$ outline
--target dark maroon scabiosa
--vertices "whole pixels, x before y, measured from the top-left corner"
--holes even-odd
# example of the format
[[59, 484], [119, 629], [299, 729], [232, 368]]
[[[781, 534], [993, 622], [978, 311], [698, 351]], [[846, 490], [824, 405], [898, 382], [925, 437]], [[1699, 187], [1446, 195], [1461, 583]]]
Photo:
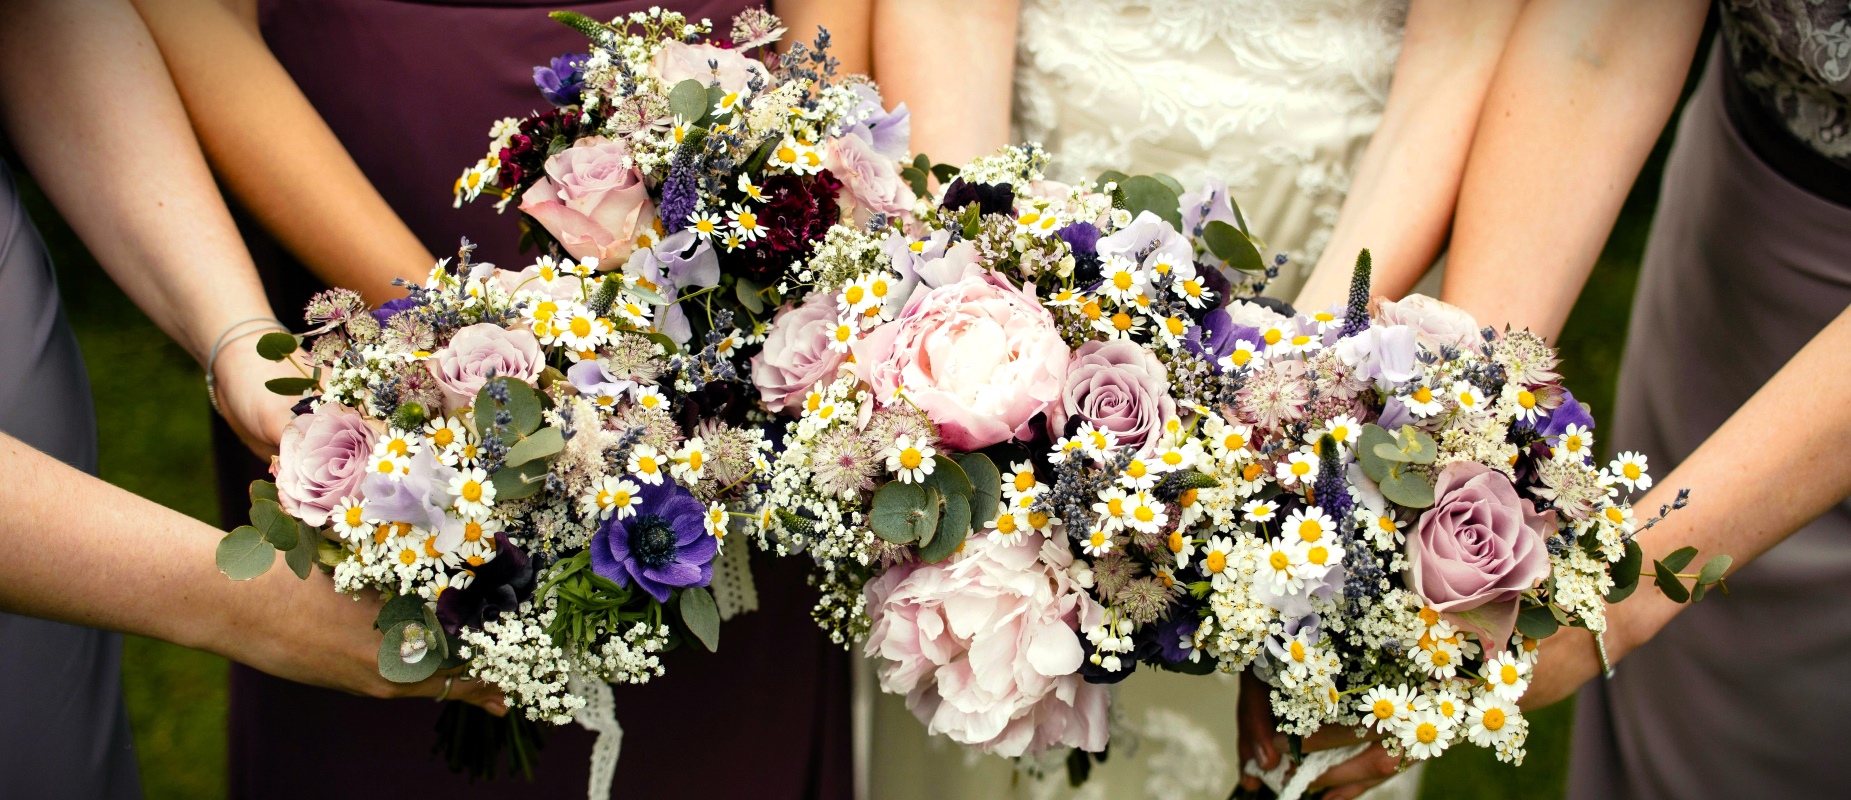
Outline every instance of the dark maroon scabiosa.
[[711, 581], [713, 560], [718, 551], [718, 542], [706, 529], [704, 505], [670, 479], [657, 484], [644, 484], [636, 494], [637, 512], [620, 520], [616, 514], [603, 521], [590, 544], [593, 571], [625, 588], [639, 587], [660, 602], [666, 602], [673, 588], [706, 585]]
[[981, 215], [998, 214], [1013, 215], [1015, 193], [1012, 184], [998, 184], [968, 183], [957, 177], [946, 189], [941, 206], [947, 210], [958, 211], [973, 203], [977, 204]]
[[760, 186], [766, 202], [757, 210], [759, 223], [765, 230], [765, 235], [737, 250], [721, 253], [722, 267], [751, 278], [762, 285], [773, 285], [782, 277], [791, 264], [808, 257], [815, 243], [821, 239], [829, 227], [841, 220], [837, 199], [843, 186], [827, 169], [813, 176], [781, 175], [766, 178]]
[[453, 636], [465, 628], [480, 628], [484, 621], [504, 613], [516, 612], [520, 604], [531, 597], [535, 587], [535, 573], [529, 556], [509, 541], [506, 533], [496, 533], [494, 539], [497, 548], [494, 558], [470, 568], [473, 578], [466, 587], [445, 589], [439, 596], [436, 611], [439, 620], [447, 633]]

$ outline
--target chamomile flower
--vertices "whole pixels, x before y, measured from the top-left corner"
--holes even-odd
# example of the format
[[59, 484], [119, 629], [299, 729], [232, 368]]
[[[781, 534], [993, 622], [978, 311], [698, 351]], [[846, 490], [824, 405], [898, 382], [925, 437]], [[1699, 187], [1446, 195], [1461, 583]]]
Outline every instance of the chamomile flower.
[[669, 462], [656, 447], [646, 444], [638, 444], [631, 448], [630, 457], [626, 466], [627, 472], [643, 483], [651, 485], [661, 485]]
[[1118, 530], [1126, 526], [1129, 521], [1129, 507], [1128, 496], [1124, 489], [1114, 486], [1099, 491], [1096, 502], [1092, 506], [1092, 510], [1100, 516], [1099, 523], [1101, 529], [1109, 532]]
[[367, 514], [363, 502], [352, 497], [342, 499], [328, 516], [333, 530], [342, 540], [357, 543], [363, 542], [372, 536], [376, 525], [367, 520]]
[[1038, 494], [1042, 485], [1038, 481], [1031, 462], [1011, 462], [1010, 471], [1002, 476], [1002, 492], [1005, 498], [1012, 501], [1022, 496]]
[[1177, 280], [1172, 284], [1172, 291], [1192, 308], [1200, 308], [1214, 299], [1214, 291], [1207, 288], [1202, 280], [1196, 277], [1190, 277]]
[[1107, 335], [1114, 340], [1128, 340], [1140, 333], [1149, 318], [1124, 310], [1120, 310], [1110, 315], [1103, 316], [1092, 323], [1092, 328]]
[[764, 235], [764, 228], [758, 217], [758, 213], [742, 204], [735, 203], [728, 218], [728, 225], [740, 238], [748, 242], [757, 240]]
[[852, 343], [856, 340], [859, 327], [856, 318], [852, 316], [840, 317], [829, 331], [829, 346], [832, 351], [843, 353], [848, 352]]
[[1282, 487], [1302, 486], [1309, 488], [1317, 478], [1319, 467], [1318, 457], [1307, 448], [1289, 454], [1286, 460], [1276, 465], [1275, 476]]
[[1185, 335], [1194, 324], [1186, 315], [1173, 314], [1157, 320], [1155, 329], [1162, 344], [1171, 349], [1176, 349], [1182, 346]]
[[1224, 465], [1235, 466], [1250, 458], [1254, 453], [1249, 449], [1251, 430], [1249, 426], [1238, 424], [1229, 424], [1218, 415], [1212, 415], [1206, 425], [1206, 437], [1209, 444], [1209, 452]]
[[711, 241], [722, 233], [727, 223], [723, 217], [710, 211], [699, 211], [690, 216], [688, 222], [688, 229], [694, 231], [703, 241]]
[[1336, 315], [1328, 309], [1311, 314], [1310, 319], [1315, 325], [1316, 332], [1323, 333], [1340, 325], [1342, 321]]
[[1154, 486], [1164, 471], [1161, 467], [1160, 462], [1150, 461], [1140, 458], [1134, 457], [1127, 462], [1118, 479], [1119, 483], [1131, 489], [1138, 490], [1148, 489]]
[[1175, 569], [1187, 569], [1196, 548], [1196, 543], [1194, 539], [1187, 535], [1181, 530], [1175, 530], [1169, 534], [1165, 541], [1166, 547], [1175, 559]]
[[1074, 437], [1080, 440], [1082, 450], [1096, 459], [1101, 459], [1118, 445], [1117, 434], [1110, 430], [1096, 428], [1091, 422], [1083, 422]]
[[1443, 640], [1436, 640], [1432, 646], [1415, 650], [1414, 659], [1416, 665], [1430, 676], [1439, 679], [1452, 679], [1457, 673], [1460, 657], [1458, 647]]
[[1310, 545], [1335, 538], [1336, 522], [1323, 510], [1316, 507], [1305, 507], [1293, 511], [1287, 518], [1282, 527], [1283, 533], [1305, 544]]
[[1417, 760], [1433, 758], [1444, 752], [1451, 743], [1452, 723], [1431, 710], [1415, 712], [1400, 727], [1400, 742], [1408, 757]]
[[1454, 383], [1448, 396], [1463, 413], [1477, 413], [1486, 410], [1486, 398], [1476, 386], [1464, 381]]
[[1016, 231], [1030, 234], [1039, 238], [1045, 238], [1062, 228], [1064, 221], [1059, 214], [1037, 209], [1025, 212], [1016, 219]]
[[1127, 526], [1145, 533], [1155, 533], [1161, 530], [1169, 519], [1167, 511], [1162, 503], [1154, 498], [1148, 491], [1140, 491], [1127, 496]]
[[1378, 515], [1365, 508], [1359, 508], [1357, 517], [1364, 525], [1362, 533], [1371, 537], [1378, 548], [1386, 550], [1401, 542], [1403, 538], [1401, 530], [1408, 523], [1396, 519], [1392, 511], [1386, 509]]
[[1283, 342], [1283, 348], [1286, 352], [1295, 353], [1309, 353], [1317, 351], [1323, 347], [1323, 338], [1313, 333], [1299, 332], [1286, 337]]
[[1264, 523], [1273, 520], [1279, 509], [1278, 505], [1268, 500], [1254, 500], [1242, 505], [1243, 516], [1247, 521], [1255, 523]]
[[387, 476], [395, 480], [401, 479], [410, 472], [410, 459], [421, 449], [421, 441], [411, 432], [393, 430], [385, 437], [377, 441], [374, 448], [370, 465], [370, 471]]
[[1136, 262], [1121, 256], [1108, 256], [1101, 265], [1102, 282], [1098, 289], [1099, 293], [1121, 304], [1132, 303], [1134, 298], [1142, 294], [1146, 278], [1144, 271]]
[[762, 194], [762, 188], [752, 182], [749, 175], [743, 173], [739, 175], [738, 184], [738, 188], [746, 197], [749, 201], [764, 202], [764, 198]]
[[1592, 432], [1589, 428], [1575, 424], [1569, 424], [1560, 436], [1555, 439], [1552, 448], [1553, 456], [1558, 459], [1584, 460], [1591, 455], [1594, 442]]
[[448, 488], [451, 494], [455, 496], [454, 506], [460, 516], [470, 519], [480, 519], [488, 516], [496, 494], [495, 485], [488, 480], [487, 472], [478, 468], [467, 468], [458, 471], [450, 480]]
[[1411, 689], [1405, 685], [1393, 688], [1383, 685], [1375, 685], [1359, 699], [1356, 708], [1365, 726], [1381, 733], [1387, 733], [1395, 728], [1412, 713], [1413, 694]]
[[1095, 530], [1082, 541], [1081, 549], [1089, 556], [1101, 557], [1111, 552], [1115, 543], [1114, 539], [1105, 530]]
[[1057, 465], [1064, 463], [1070, 456], [1086, 453], [1086, 441], [1077, 434], [1071, 437], [1062, 437], [1055, 442], [1048, 455], [1050, 463]]
[[1026, 530], [1018, 516], [1007, 509], [1003, 509], [984, 527], [990, 540], [1006, 545], [1014, 545]]
[[1193, 440], [1178, 445], [1174, 444], [1160, 447], [1153, 459], [1164, 473], [1192, 469], [1203, 458], [1201, 445]]
[[1323, 435], [1330, 435], [1340, 448], [1349, 449], [1353, 448], [1362, 430], [1362, 424], [1357, 419], [1350, 415], [1342, 414], [1331, 419], [1313, 435], [1307, 437], [1312, 442], [1320, 441]]
[[864, 276], [848, 283], [837, 296], [837, 308], [846, 316], [859, 315], [870, 307], [878, 305], [882, 299], [876, 297], [867, 285], [868, 277]]
[[1217, 360], [1217, 365], [1223, 372], [1240, 372], [1249, 368], [1254, 362], [1259, 353], [1259, 348], [1257, 344], [1241, 338], [1235, 342], [1233, 351]]
[[1401, 400], [1410, 413], [1417, 418], [1427, 418], [1440, 413], [1443, 409], [1442, 398], [1436, 395], [1431, 388], [1425, 385], [1418, 385], [1406, 395], [1401, 396]]
[[673, 463], [670, 469], [671, 475], [684, 486], [691, 486], [698, 482], [702, 477], [707, 456], [705, 446], [701, 437], [696, 436], [685, 441], [680, 449], [673, 454]]
[[1630, 506], [1616, 506], [1603, 507], [1598, 513], [1605, 522], [1623, 534], [1629, 534], [1634, 530], [1635, 524], [1633, 510]]
[[608, 519], [614, 515], [619, 520], [627, 518], [636, 512], [637, 501], [636, 496], [641, 487], [635, 483], [622, 477], [606, 475], [596, 480], [581, 499], [581, 511], [587, 518]]
[[1500, 698], [1513, 703], [1519, 700], [1528, 687], [1531, 665], [1516, 657], [1501, 652], [1485, 661], [1482, 673], [1490, 690]]
[[1626, 485], [1629, 490], [1636, 491], [1650, 490], [1653, 482], [1647, 471], [1647, 458], [1644, 454], [1633, 451], [1621, 452], [1608, 466], [1614, 479]]
[[1501, 400], [1512, 416], [1513, 421], [1533, 423], [1541, 416], [1541, 410], [1538, 406], [1538, 396], [1515, 382], [1506, 384]]
[[1305, 548], [1298, 546], [1286, 538], [1281, 537], [1270, 540], [1260, 554], [1256, 579], [1269, 591], [1278, 596], [1294, 595], [1303, 589], [1305, 582]]
[[894, 444], [883, 451], [880, 456], [884, 458], [887, 470], [894, 473], [897, 479], [904, 483], [921, 483], [934, 471], [936, 450], [922, 438], [916, 441], [910, 437], [902, 435], [896, 439]]
[[652, 411], [666, 409], [668, 401], [659, 388], [652, 386], [637, 386], [630, 391], [632, 403], [644, 409]]
[[469, 442], [472, 435], [464, 424], [456, 417], [444, 416], [430, 421], [425, 425], [424, 434], [434, 450], [435, 459], [445, 466], [458, 466], [463, 460], [463, 446]]
[[736, 231], [730, 231], [720, 238], [721, 245], [727, 252], [731, 252], [741, 249], [745, 244], [746, 240]]
[[1238, 570], [1233, 563], [1234, 553], [1233, 540], [1226, 536], [1211, 536], [1203, 546], [1200, 568], [1204, 575], [1208, 576], [1217, 590], [1224, 590], [1232, 586], [1239, 577]]
[[717, 501], [710, 503], [704, 515], [704, 520], [706, 532], [715, 538], [717, 543], [723, 544], [726, 534], [730, 515], [724, 505]]

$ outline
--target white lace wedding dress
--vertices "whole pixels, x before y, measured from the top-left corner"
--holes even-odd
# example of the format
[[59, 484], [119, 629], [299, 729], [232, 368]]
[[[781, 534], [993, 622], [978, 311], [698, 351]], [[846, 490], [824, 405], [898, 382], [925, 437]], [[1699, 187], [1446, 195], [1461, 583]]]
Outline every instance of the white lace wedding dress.
[[[1113, 168], [1130, 174], [1167, 173], [1192, 190], [1213, 174], [1227, 181], [1256, 235], [1291, 260], [1268, 294], [1291, 299], [1327, 242], [1357, 161], [1379, 123], [1399, 48], [1407, 0], [1023, 0], [1015, 79], [1015, 122], [1018, 139], [1042, 142], [1054, 154], [1052, 177], [1071, 181]], [[1235, 709], [1239, 686], [1235, 676], [1195, 677], [1142, 668], [1114, 689], [1111, 756], [1080, 790], [1070, 788], [1059, 752], [1050, 757], [1042, 775], [1013, 774], [1010, 760], [972, 753], [939, 737], [928, 737], [897, 696], [879, 695], [865, 661], [858, 682], [861, 781], [869, 800], [928, 798], [1143, 798], [1223, 800], [1239, 778]], [[1419, 777], [1409, 773], [1370, 793], [1371, 798], [1413, 797]]]

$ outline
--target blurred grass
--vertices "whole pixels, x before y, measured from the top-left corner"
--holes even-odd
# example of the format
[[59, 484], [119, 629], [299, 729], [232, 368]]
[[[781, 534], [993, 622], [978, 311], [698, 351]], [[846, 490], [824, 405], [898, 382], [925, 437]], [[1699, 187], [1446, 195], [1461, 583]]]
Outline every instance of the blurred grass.
[[[215, 526], [218, 518], [202, 371], [185, 350], [165, 336], [110, 280], [29, 179], [20, 174], [21, 194], [51, 253], [67, 312], [84, 354], [98, 417], [99, 469], [102, 479]], [[223, 798], [226, 792], [227, 661], [217, 656], [131, 635], [123, 640], [123, 683], [147, 800]]]

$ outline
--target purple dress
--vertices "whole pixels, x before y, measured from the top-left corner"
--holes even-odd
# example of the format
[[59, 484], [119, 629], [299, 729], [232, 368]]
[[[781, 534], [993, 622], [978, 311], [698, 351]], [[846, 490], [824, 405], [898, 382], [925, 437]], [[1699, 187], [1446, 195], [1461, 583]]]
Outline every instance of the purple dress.
[[[518, 266], [516, 220], [483, 202], [453, 210], [451, 188], [456, 176], [485, 153], [489, 124], [503, 116], [523, 116], [546, 105], [531, 81], [531, 67], [563, 53], [586, 50], [584, 37], [545, 15], [564, 6], [603, 20], [661, 3], [721, 29], [747, 4], [738, 0], [674, 3], [645, 0], [583, 4], [521, 0], [411, 2], [404, 0], [261, 0], [259, 25], [271, 49], [390, 205], [434, 255], [453, 254], [461, 236], [478, 243], [477, 260]], [[802, 560], [758, 558], [752, 563], [761, 607], [727, 622], [717, 655], [679, 650], [662, 659], [668, 674], [646, 685], [615, 687], [616, 708], [625, 734], [612, 794], [625, 797], [849, 798], [851, 794], [847, 660], [808, 617], [813, 599]], [[230, 791], [233, 798], [421, 797], [585, 797], [591, 735], [574, 725], [550, 730], [532, 785], [509, 777], [472, 783], [431, 756], [438, 705], [428, 700], [374, 700], [308, 687], [235, 666], [232, 674], [229, 755]], [[286, 322], [301, 325], [300, 311], [319, 283], [245, 219], [244, 229], [275, 308]], [[221, 499], [227, 524], [245, 518], [247, 484], [267, 472], [215, 418]]]

